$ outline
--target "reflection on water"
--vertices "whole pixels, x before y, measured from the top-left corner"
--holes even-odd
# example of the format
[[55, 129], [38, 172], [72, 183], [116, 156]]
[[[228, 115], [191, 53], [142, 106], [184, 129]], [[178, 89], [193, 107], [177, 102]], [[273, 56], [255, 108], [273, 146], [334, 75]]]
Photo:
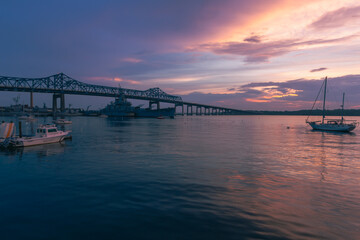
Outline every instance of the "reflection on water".
[[[360, 195], [358, 190], [360, 175], [359, 133], [349, 134], [313, 131], [305, 125], [303, 117], [285, 116], [217, 116], [197, 117], [193, 116], [162, 120], [154, 119], [125, 119], [78, 117], [72, 118], [73, 126], [62, 126], [68, 130], [72, 128], [73, 141], [0, 152], [0, 200], [0, 233], [17, 238], [36, 239], [40, 238], [63, 239], [69, 238], [144, 239], [334, 239], [359, 239]], [[24, 124], [24, 131], [30, 134], [38, 124], [51, 122], [51, 118], [43, 118], [34, 123]]]
[[42, 145], [35, 146], [22, 148], [2, 149], [1, 150], [4, 154], [9, 155], [17, 155], [19, 160], [22, 160], [23, 157], [28, 158], [31, 156], [35, 157], [39, 159], [47, 157], [53, 155], [64, 153], [66, 145], [66, 142], [71, 140], [66, 140], [65, 142], [57, 143]]

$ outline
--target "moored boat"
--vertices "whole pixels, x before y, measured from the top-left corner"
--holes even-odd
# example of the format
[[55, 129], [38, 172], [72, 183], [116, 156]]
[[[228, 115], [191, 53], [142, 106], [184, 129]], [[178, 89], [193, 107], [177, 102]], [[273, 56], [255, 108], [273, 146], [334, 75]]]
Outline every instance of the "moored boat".
[[175, 108], [171, 108], [153, 109], [135, 108], [135, 117], [154, 118], [159, 118], [159, 117], [163, 119], [166, 117], [170, 118], [174, 118], [175, 114]]
[[151, 108], [141, 108], [140, 106], [136, 107], [132, 106], [132, 104], [124, 98], [120, 96], [120, 98], [115, 99], [115, 101], [108, 104], [102, 111], [101, 109], [101, 113], [110, 117], [144, 117], [148, 118], [167, 117], [174, 118], [175, 114], [175, 108], [149, 109]]
[[20, 117], [17, 119], [21, 120], [30, 121], [34, 121], [37, 119], [30, 115], [22, 115], [24, 116], [18, 116]]
[[[320, 89], [318, 96], [319, 96], [320, 92], [324, 86], [323, 105], [323, 109], [322, 120], [320, 121], [310, 121], [308, 120], [310, 116], [310, 115], [307, 117], [306, 122], [308, 124], [314, 129], [312, 130], [328, 131], [349, 132], [353, 130], [358, 126], [358, 122], [355, 120], [345, 120], [343, 114], [344, 109], [344, 105], [345, 93], [343, 93], [342, 106], [341, 104], [342, 110], [341, 119], [326, 119], [325, 113], [326, 99], [327, 77], [326, 77], [321, 88]], [[314, 107], [317, 100], [316, 98], [314, 105], [313, 103], [313, 107]]]
[[57, 119], [53, 121], [55, 124], [63, 125], [68, 124], [72, 124], [72, 121], [63, 119]]
[[114, 101], [109, 104], [103, 109], [101, 111], [101, 115], [105, 115], [111, 117], [134, 117], [135, 115], [134, 111], [134, 107], [132, 107], [130, 102], [123, 98], [116, 98], [115, 101]]
[[51, 125], [47, 124], [48, 125], [40, 125], [37, 129], [36, 134], [35, 136], [25, 137], [20, 136], [20, 137], [7, 138], [4, 142], [2, 147], [23, 147], [39, 145], [59, 142], [63, 141], [65, 139], [70, 137], [69, 135], [70, 131], [60, 131], [57, 129], [55, 125]]

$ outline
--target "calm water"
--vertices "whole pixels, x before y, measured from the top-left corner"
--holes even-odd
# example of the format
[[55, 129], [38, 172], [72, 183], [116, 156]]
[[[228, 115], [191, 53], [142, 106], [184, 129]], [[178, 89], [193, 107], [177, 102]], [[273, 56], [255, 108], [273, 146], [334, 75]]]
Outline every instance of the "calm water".
[[[0, 151], [0, 239], [360, 239], [360, 129], [351, 134], [312, 132], [304, 123], [304, 117], [282, 116], [217, 116], [193, 117], [159, 120], [155, 119], [131, 119], [127, 120], [83, 117], [72, 118], [72, 141], [17, 150], [18, 151]], [[28, 124], [23, 127], [29, 132], [33, 131], [35, 126]], [[52, 119], [38, 119], [38, 124]], [[4, 117], [0, 120], [11, 120]]]

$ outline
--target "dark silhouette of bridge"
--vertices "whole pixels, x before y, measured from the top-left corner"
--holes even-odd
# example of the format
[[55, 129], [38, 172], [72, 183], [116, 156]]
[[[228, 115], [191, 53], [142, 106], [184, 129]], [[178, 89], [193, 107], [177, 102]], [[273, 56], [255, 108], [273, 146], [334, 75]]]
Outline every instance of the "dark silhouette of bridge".
[[182, 101], [181, 97], [168, 94], [163, 91], [159, 88], [151, 88], [145, 91], [116, 87], [103, 86], [84, 83], [74, 79], [62, 73], [61, 73], [50, 76], [41, 78], [24, 78], [0, 76], [0, 91], [30, 92], [31, 94], [30, 106], [33, 107], [32, 93], [36, 92], [41, 93], [53, 93], [53, 111], [57, 112], [57, 99], [60, 98], [60, 110], [65, 112], [65, 94], [113, 97], [124, 97], [128, 99], [132, 99], [145, 100], [149, 101], [149, 107], [151, 108], [153, 104], [157, 105], [157, 108], [160, 108], [160, 102], [175, 104], [175, 107], [182, 107], [182, 114], [184, 114], [184, 106], [187, 107], [186, 115], [193, 115], [193, 108], [196, 108], [195, 114], [200, 115], [241, 114], [243, 111], [235, 109]]

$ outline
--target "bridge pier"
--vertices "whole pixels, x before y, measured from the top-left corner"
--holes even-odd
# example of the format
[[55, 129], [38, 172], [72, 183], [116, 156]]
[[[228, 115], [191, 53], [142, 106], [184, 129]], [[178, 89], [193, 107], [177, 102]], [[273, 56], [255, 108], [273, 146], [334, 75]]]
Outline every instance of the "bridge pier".
[[178, 106], [181, 106], [182, 110], [181, 108], [181, 115], [184, 115], [184, 104], [180, 103], [182, 104], [175, 103], [175, 113], [176, 111]]
[[65, 96], [66, 95], [62, 94], [60, 96], [60, 109], [63, 114], [65, 111], [66, 106], [65, 105]]
[[[187, 105], [187, 115], [193, 115], [193, 106], [191, 105]], [[190, 112], [189, 110], [190, 107]]]
[[160, 108], [160, 101], [151, 101], [150, 99], [149, 104], [149, 109], [152, 109], [152, 105], [155, 104], [156, 104], [157, 108], [158, 111]]
[[65, 96], [64, 94], [54, 93], [53, 96], [53, 101], [52, 106], [53, 114], [56, 114], [57, 110], [57, 99], [60, 98], [60, 109], [61, 113], [64, 113], [65, 111]]
[[30, 108], [33, 109], [33, 92], [30, 92]]
[[53, 94], [52, 108], [53, 114], [55, 114], [57, 110], [57, 98], [58, 98], [57, 94]]

